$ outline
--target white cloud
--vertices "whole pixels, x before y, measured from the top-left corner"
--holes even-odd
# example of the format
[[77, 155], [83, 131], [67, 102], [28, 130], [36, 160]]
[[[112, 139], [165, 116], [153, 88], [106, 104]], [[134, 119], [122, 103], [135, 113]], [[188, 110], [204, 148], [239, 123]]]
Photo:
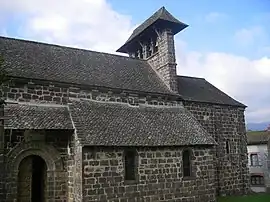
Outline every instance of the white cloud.
[[123, 43], [132, 30], [131, 20], [130, 16], [122, 15], [114, 11], [108, 3], [104, 0], [37, 0], [26, 0], [22, 1], [12, 0], [6, 1], [0, 0], [1, 4], [0, 11], [2, 14], [2, 18], [5, 16], [24, 16], [26, 19], [20, 31], [20, 35], [32, 39], [40, 40], [52, 43], [63, 44], [71, 46], [79, 46], [85, 48], [90, 48], [101, 51], [112, 52], [119, 48], [119, 43]]
[[265, 33], [263, 28], [259, 26], [253, 26], [255, 27], [245, 28], [241, 29], [237, 31], [236, 32], [234, 37], [237, 43], [244, 46], [252, 45], [259, 40], [263, 40], [261, 39], [265, 38]]
[[[0, 0], [1, 5], [0, 10], [0, 19], [8, 21], [9, 17], [23, 16], [25, 19], [20, 26], [18, 36], [30, 39], [78, 47], [107, 52], [113, 52], [123, 44], [135, 26], [131, 22], [131, 17], [117, 13], [105, 0], [46, 0], [26, 0], [22, 1], [12, 0], [6, 1]], [[270, 120], [270, 71], [270, 58], [266, 57], [255, 60], [251, 60], [247, 58], [229, 54], [215, 52], [203, 53], [187, 51], [185, 47], [189, 45], [176, 39], [178, 70], [178, 74], [205, 77], [208, 81], [235, 98], [243, 102], [249, 106], [247, 116], [248, 120], [257, 122]], [[258, 27], [251, 32], [248, 30], [242, 30], [235, 36], [246, 42], [254, 40], [254, 36], [260, 35], [261, 31]], [[219, 14], [213, 13], [207, 17], [212, 22], [219, 17]]]
[[[178, 74], [188, 75], [192, 76], [203, 77], [220, 89], [231, 96], [242, 102], [248, 106], [247, 110], [248, 120], [253, 122], [257, 122], [270, 120], [270, 57], [265, 57], [255, 60], [251, 60], [247, 58], [229, 54], [214, 52], [207, 53], [189, 52], [182, 50], [182, 55], [177, 54], [178, 68]], [[181, 47], [177, 47], [177, 49], [181, 49]]]
[[227, 19], [228, 17], [226, 14], [217, 12], [212, 12], [210, 13], [205, 16], [205, 21], [209, 23], [214, 23], [222, 21]]

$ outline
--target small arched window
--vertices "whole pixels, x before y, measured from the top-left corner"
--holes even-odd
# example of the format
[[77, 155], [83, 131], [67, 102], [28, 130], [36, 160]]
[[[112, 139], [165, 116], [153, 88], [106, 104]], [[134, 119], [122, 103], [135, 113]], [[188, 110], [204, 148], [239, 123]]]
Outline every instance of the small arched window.
[[184, 150], [182, 155], [183, 169], [183, 175], [184, 177], [188, 177], [191, 176], [191, 154], [190, 150], [186, 150], [188, 149]]

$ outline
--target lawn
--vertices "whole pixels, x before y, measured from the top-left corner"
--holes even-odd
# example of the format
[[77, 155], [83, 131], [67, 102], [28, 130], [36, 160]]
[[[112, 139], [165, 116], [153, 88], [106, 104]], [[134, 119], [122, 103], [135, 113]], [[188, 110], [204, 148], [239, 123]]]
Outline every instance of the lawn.
[[218, 199], [218, 202], [270, 202], [270, 195], [268, 194], [258, 194], [256, 195], [247, 196], [231, 197], [222, 197]]

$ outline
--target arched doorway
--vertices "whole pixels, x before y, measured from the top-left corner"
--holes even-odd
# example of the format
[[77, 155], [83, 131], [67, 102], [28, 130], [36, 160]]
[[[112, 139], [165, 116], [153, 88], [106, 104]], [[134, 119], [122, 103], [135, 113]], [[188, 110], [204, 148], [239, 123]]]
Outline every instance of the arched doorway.
[[47, 178], [47, 166], [45, 162], [40, 156], [35, 155], [31, 155], [26, 157], [20, 162], [18, 173], [18, 180], [17, 201], [20, 202], [45, 202]]

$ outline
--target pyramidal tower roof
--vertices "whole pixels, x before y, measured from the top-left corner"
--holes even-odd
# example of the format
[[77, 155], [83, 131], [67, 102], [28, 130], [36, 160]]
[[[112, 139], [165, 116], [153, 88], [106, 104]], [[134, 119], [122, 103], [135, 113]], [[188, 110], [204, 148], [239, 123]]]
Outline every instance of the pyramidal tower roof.
[[163, 22], [162, 21], [167, 23], [167, 28], [171, 28], [174, 35], [175, 34], [176, 34], [187, 27], [189, 26], [175, 18], [172, 14], [168, 12], [164, 6], [158, 10], [150, 17], [146, 20], [140, 25], [136, 28], [128, 39], [123, 46], [118, 49], [117, 52], [124, 52], [125, 47], [140, 35], [146, 30], [150, 27], [153, 26], [159, 22]]

